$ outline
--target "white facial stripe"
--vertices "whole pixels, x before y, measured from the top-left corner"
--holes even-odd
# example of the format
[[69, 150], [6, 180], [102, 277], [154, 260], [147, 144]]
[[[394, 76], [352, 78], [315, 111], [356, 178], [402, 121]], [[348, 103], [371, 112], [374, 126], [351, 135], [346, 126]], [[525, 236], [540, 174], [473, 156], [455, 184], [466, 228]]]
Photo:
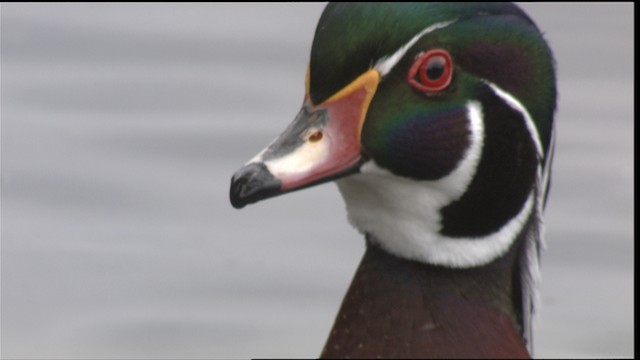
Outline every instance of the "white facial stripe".
[[482, 107], [480, 103], [476, 101], [469, 101], [466, 106], [467, 108], [467, 116], [469, 121], [470, 139], [470, 144], [463, 158], [453, 172], [447, 176], [439, 180], [429, 182], [432, 187], [443, 190], [450, 196], [452, 201], [459, 199], [469, 186], [474, 175], [479, 161], [481, 157], [484, 140], [484, 125]]
[[446, 21], [434, 24], [426, 28], [412, 38], [411, 40], [401, 47], [394, 53], [388, 56], [383, 57], [377, 61], [374, 67], [380, 74], [381, 77], [389, 73], [398, 62], [403, 58], [406, 53], [420, 38], [427, 34], [439, 29], [446, 27], [454, 22], [458, 19], [454, 19], [452, 20]]
[[549, 176], [551, 164], [551, 160], [553, 156], [555, 147], [555, 132], [556, 131], [552, 130], [551, 138], [548, 152], [546, 158], [544, 166], [544, 171], [542, 179], [542, 184], [543, 190], [541, 194], [544, 197], [548, 190], [549, 180]]
[[[538, 163], [537, 180], [537, 190], [533, 190], [528, 201], [535, 200], [534, 207], [531, 211], [535, 211], [536, 230], [530, 233], [525, 241], [525, 260], [522, 265], [523, 287], [523, 303], [524, 313], [523, 324], [525, 341], [528, 349], [532, 353], [531, 325], [532, 319], [532, 311], [539, 309], [540, 301], [537, 289], [540, 281], [539, 262], [539, 248], [544, 248], [544, 241], [543, 237], [544, 227], [542, 219], [543, 202], [548, 186], [551, 159], [553, 155], [555, 143], [555, 131], [552, 131], [549, 148], [547, 152], [544, 164]], [[535, 145], [538, 157], [541, 161], [544, 155], [539, 133], [530, 115], [524, 106], [513, 96], [492, 83], [485, 81], [496, 94], [504, 100], [511, 107], [522, 114], [529, 133]]]
[[494, 92], [497, 95], [504, 100], [505, 100], [508, 105], [515, 110], [521, 113], [525, 119], [525, 123], [532, 139], [535, 145], [536, 149], [539, 159], [541, 159], [543, 155], [543, 151], [542, 148], [539, 134], [535, 125], [531, 117], [525, 107], [514, 97], [491, 82], [485, 81], [490, 87]]
[[338, 186], [346, 202], [349, 220], [353, 226], [363, 233], [369, 233], [388, 251], [401, 257], [438, 265], [453, 267], [472, 267], [486, 264], [506, 253], [531, 214], [535, 201], [533, 191], [519, 213], [499, 230], [487, 236], [475, 238], [451, 238], [440, 234], [441, 224], [440, 211], [442, 207], [458, 199], [464, 194], [476, 171], [482, 152], [484, 137], [484, 126], [482, 108], [479, 102], [472, 101], [467, 104], [470, 135], [470, 145], [458, 167], [448, 176], [437, 181], [416, 181], [396, 176], [370, 162], [363, 166], [361, 174], [345, 178], [337, 181]]

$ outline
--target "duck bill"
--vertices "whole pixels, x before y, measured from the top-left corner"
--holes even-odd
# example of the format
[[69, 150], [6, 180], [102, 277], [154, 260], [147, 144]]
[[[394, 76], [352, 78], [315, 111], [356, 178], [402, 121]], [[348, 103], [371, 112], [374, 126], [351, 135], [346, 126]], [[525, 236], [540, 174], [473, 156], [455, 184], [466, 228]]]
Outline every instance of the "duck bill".
[[369, 70], [344, 88], [319, 105], [313, 105], [307, 94], [302, 108], [292, 123], [265, 149], [234, 174], [231, 181], [230, 198], [232, 205], [236, 208], [241, 208], [248, 204], [285, 193], [336, 179], [357, 172], [366, 159], [361, 146], [361, 132], [366, 114], [380, 79], [379, 73], [375, 70]]

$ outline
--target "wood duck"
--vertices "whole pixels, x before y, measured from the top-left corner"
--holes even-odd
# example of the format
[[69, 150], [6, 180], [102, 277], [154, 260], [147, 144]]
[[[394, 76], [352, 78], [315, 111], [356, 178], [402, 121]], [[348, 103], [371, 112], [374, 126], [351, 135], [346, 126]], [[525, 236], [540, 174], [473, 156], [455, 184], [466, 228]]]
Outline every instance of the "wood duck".
[[382, 4], [329, 4], [322, 14], [315, 33], [306, 78], [306, 92], [301, 110], [291, 125], [267, 147], [233, 175], [230, 192], [231, 204], [237, 208], [274, 196], [334, 180], [345, 201], [350, 223], [364, 235], [368, 247], [346, 294], [321, 357], [489, 357], [526, 358], [532, 354], [531, 318], [535, 303], [539, 253], [542, 243], [542, 213], [546, 199], [554, 139], [553, 119], [556, 105], [555, 69], [552, 54], [536, 25], [518, 6], [505, 3], [390, 3]]

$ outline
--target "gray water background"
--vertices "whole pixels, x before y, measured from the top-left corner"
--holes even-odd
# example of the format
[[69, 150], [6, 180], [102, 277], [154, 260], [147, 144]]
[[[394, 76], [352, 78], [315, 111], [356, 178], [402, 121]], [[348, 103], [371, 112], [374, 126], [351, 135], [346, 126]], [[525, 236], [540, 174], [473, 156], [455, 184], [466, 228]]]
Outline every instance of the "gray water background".
[[[3, 358], [193, 358], [316, 357], [324, 343], [338, 307], [365, 247], [361, 236], [347, 224], [343, 203], [333, 183], [265, 201], [237, 212], [228, 203], [230, 174], [271, 141], [294, 117], [302, 101], [308, 52], [323, 4], [21, 4], [1, 4], [1, 354]], [[544, 31], [557, 57], [559, 87], [558, 134], [551, 195], [546, 214], [547, 249], [542, 258], [542, 309], [534, 332], [537, 357], [630, 357], [634, 353], [633, 96], [633, 4], [526, 4], [522, 5]]]

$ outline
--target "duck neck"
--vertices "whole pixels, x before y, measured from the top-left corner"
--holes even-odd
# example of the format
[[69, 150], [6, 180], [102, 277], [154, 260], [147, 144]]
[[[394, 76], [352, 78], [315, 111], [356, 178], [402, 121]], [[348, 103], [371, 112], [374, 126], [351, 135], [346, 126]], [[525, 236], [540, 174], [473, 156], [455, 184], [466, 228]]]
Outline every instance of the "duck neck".
[[397, 257], [379, 248], [372, 239], [368, 238], [366, 251], [344, 299], [321, 357], [394, 357], [398, 358], [417, 357], [488, 357], [529, 358], [520, 330], [520, 310], [518, 306], [521, 297], [519, 266], [522, 239], [518, 239], [504, 256], [484, 266], [462, 269], [456, 269], [430, 265]]

